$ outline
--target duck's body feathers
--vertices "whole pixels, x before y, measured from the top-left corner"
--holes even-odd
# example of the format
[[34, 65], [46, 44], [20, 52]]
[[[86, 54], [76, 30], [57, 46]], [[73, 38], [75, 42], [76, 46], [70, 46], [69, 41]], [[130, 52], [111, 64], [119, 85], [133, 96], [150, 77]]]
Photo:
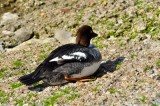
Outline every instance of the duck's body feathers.
[[[82, 71], [84, 67], [85, 67], [89, 66], [95, 62], [97, 62], [101, 60], [101, 55], [97, 55], [97, 52], [99, 52], [96, 48], [95, 50], [95, 46], [92, 45], [88, 48], [80, 45], [74, 44], [68, 44], [61, 46], [56, 49], [50, 53], [50, 54], [37, 68], [34, 72], [26, 76], [20, 77], [20, 81], [27, 85], [29, 85], [33, 83], [42, 79], [48, 79], [46, 78], [48, 74], [52, 75], [54, 78], [55, 74], [54, 72], [56, 72], [56, 75], [58, 75], [57, 72], [62, 73], [64, 74], [62, 75], [71, 76], [78, 75], [78, 73], [82, 73], [79, 71]], [[89, 71], [88, 75], [90, 73]], [[83, 73], [82, 76], [84, 76]], [[47, 82], [49, 82], [48, 80]]]

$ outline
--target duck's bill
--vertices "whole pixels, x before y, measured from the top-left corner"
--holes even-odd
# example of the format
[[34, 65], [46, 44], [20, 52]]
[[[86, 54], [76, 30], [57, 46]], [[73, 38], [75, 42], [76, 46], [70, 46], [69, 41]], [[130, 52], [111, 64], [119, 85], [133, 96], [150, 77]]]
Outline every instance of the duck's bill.
[[99, 35], [93, 32], [93, 37], [97, 37]]

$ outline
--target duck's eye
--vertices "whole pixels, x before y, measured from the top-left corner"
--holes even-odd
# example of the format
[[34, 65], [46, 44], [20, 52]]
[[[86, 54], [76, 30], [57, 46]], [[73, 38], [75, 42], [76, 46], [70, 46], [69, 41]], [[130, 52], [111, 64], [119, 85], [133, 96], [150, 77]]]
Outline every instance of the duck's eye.
[[93, 33], [92, 29], [90, 32], [91, 33]]

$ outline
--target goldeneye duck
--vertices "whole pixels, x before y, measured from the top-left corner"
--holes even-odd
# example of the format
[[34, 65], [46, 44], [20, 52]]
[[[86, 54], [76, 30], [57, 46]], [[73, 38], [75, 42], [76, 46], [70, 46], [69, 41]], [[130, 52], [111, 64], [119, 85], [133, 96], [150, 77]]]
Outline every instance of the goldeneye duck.
[[30, 74], [20, 77], [19, 80], [20, 81], [26, 85], [30, 85], [39, 81], [42, 80], [46, 83], [50, 85], [57, 85], [65, 83], [71, 81], [76, 81], [80, 80], [85, 79], [85, 77], [89, 76], [96, 72], [100, 65], [102, 57], [98, 49], [92, 44], [90, 42], [91, 39], [97, 36], [97, 34], [93, 32], [92, 28], [90, 26], [86, 25], [80, 27], [77, 32], [76, 35], [76, 44], [67, 44], [59, 47], [51, 52], [49, 56], [37, 67], [35, 71]]

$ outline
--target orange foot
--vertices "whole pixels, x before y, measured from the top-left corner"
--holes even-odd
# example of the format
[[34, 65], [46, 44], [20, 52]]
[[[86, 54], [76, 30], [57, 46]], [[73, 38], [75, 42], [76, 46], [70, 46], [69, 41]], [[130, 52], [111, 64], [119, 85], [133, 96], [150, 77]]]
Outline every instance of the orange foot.
[[73, 81], [84, 82], [92, 81], [96, 79], [97, 78], [85, 77], [79, 78], [75, 78], [65, 77], [65, 80], [69, 81]]

